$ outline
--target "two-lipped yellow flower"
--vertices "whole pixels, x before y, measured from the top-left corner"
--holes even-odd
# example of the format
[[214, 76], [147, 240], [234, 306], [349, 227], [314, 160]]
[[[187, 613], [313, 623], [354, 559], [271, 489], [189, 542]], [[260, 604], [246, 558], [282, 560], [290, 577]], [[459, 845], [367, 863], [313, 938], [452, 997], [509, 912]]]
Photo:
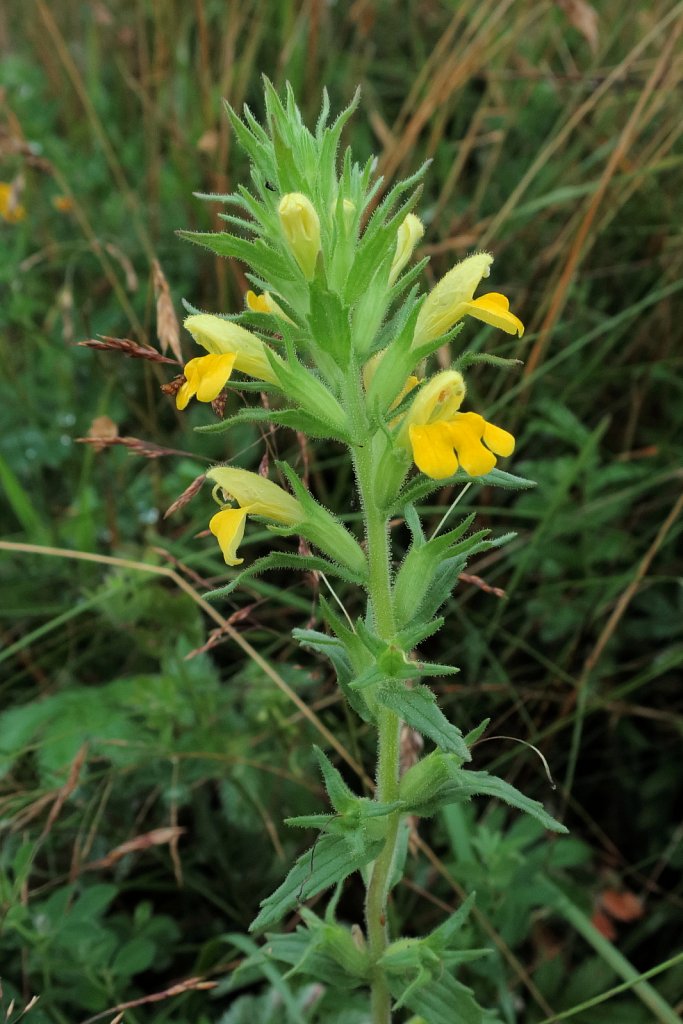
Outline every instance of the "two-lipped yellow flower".
[[522, 336], [524, 332], [524, 325], [509, 309], [509, 301], [501, 293], [491, 292], [474, 299], [474, 293], [483, 278], [489, 276], [489, 268], [494, 259], [486, 253], [478, 253], [467, 258], [458, 264], [441, 279], [427, 297], [423, 304], [417, 319], [413, 341], [415, 346], [427, 343], [445, 334], [460, 320], [467, 315], [503, 330], [507, 333]]
[[210, 314], [196, 314], [185, 319], [185, 326], [197, 343], [207, 350], [209, 354], [192, 359], [184, 367], [185, 381], [176, 394], [177, 409], [184, 409], [193, 396], [204, 403], [214, 401], [221, 393], [234, 369], [267, 382], [278, 383], [267, 354], [266, 346], [261, 340], [239, 325]]
[[237, 506], [224, 506], [210, 519], [209, 528], [218, 541], [226, 564], [233, 566], [241, 564], [243, 559], [237, 557], [237, 549], [243, 538], [248, 514], [258, 516], [280, 525], [292, 526], [302, 521], [305, 515], [303, 507], [297, 500], [272, 481], [243, 469], [227, 467], [217, 467], [207, 472], [207, 478], [215, 483], [214, 492], [221, 491], [226, 499], [233, 499]]
[[453, 475], [459, 467], [471, 476], [482, 476], [491, 471], [497, 463], [496, 456], [508, 456], [514, 451], [515, 439], [510, 433], [488, 422], [479, 414], [472, 412], [458, 412], [467, 391], [462, 376], [458, 371], [443, 371], [424, 383], [402, 421], [396, 442], [412, 454], [413, 460], [420, 471], [434, 479], [443, 479]]

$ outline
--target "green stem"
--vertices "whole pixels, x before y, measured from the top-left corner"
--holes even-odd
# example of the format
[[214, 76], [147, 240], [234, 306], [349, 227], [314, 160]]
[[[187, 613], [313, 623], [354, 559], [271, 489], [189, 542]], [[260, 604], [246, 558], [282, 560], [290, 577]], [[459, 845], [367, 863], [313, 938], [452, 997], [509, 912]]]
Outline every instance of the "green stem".
[[[358, 486], [365, 515], [369, 570], [368, 596], [372, 609], [375, 628], [382, 639], [391, 640], [395, 631], [391, 588], [389, 535], [386, 513], [378, 506], [375, 489], [376, 469], [373, 462], [370, 440], [355, 453], [355, 464]], [[387, 904], [400, 821], [400, 812], [389, 816], [385, 846], [370, 867], [370, 878], [366, 895], [366, 924], [369, 950], [373, 961], [377, 962], [388, 945]], [[399, 717], [388, 709], [377, 709], [378, 740], [376, 800], [390, 802], [397, 799], [399, 787]], [[372, 1024], [391, 1024], [391, 997], [384, 971], [376, 966], [371, 983]]]

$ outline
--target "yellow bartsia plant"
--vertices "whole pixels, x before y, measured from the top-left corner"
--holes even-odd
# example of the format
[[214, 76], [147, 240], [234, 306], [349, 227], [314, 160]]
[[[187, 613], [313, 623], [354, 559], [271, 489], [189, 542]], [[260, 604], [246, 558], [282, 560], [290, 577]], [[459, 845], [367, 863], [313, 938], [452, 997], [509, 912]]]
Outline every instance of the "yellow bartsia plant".
[[[204, 313], [189, 316], [184, 325], [207, 354], [188, 361], [176, 402], [181, 409], [193, 398], [212, 402], [235, 372], [248, 376], [234, 414], [199, 429], [228, 435], [226, 458], [233, 460], [244, 435], [231, 435], [237, 422], [269, 427], [268, 449], [286, 450], [289, 429], [298, 433], [291, 460], [273, 465], [283, 485], [243, 468], [220, 464], [206, 473], [219, 507], [208, 523], [230, 568], [244, 565], [239, 550], [248, 516], [258, 517], [273, 534], [273, 546], [210, 595], [217, 600], [253, 573], [296, 569], [328, 587], [331, 575], [342, 581], [333, 605], [315, 590], [310, 621], [294, 635], [304, 647], [330, 659], [344, 698], [378, 740], [374, 795], [357, 795], [322, 751], [317, 755], [333, 812], [291, 819], [290, 823], [319, 831], [312, 849], [303, 853], [274, 893], [263, 900], [252, 929], [270, 931], [263, 954], [314, 980], [319, 967], [328, 995], [339, 989], [335, 1010], [344, 1010], [350, 990], [369, 989], [368, 1022], [389, 1024], [397, 1004], [428, 1024], [485, 1019], [468, 988], [451, 977], [464, 957], [458, 916], [425, 938], [395, 939], [390, 933], [389, 894], [395, 880], [406, 819], [428, 815], [463, 796], [497, 794], [536, 817], [546, 829], [562, 830], [541, 806], [487, 773], [466, 771], [474, 740], [446, 718], [423, 679], [457, 670], [425, 661], [416, 648], [441, 627], [440, 613], [470, 556], [490, 545], [485, 531], [468, 535], [473, 513], [452, 529], [425, 531], [418, 504], [442, 480], [468, 475], [481, 485], [529, 486], [496, 464], [514, 451], [514, 437], [475, 411], [461, 411], [468, 391], [460, 368], [489, 354], [465, 353], [454, 367], [430, 372], [428, 362], [455, 324], [470, 316], [521, 338], [524, 327], [501, 293], [475, 294], [493, 262], [490, 255], [478, 252], [461, 261], [424, 297], [408, 267], [425, 230], [416, 212], [418, 174], [379, 195], [371, 160], [360, 166], [347, 154], [339, 170], [336, 156], [348, 111], [328, 125], [327, 99], [314, 135], [305, 128], [290, 90], [285, 104], [266, 81], [266, 132], [247, 110], [244, 122], [231, 112], [236, 133], [252, 160], [252, 184], [223, 199], [245, 216], [226, 215], [227, 231], [187, 234], [194, 241], [241, 263], [254, 290], [247, 291], [245, 312], [230, 320]], [[336, 896], [322, 921], [306, 902], [361, 871], [366, 885], [364, 920], [351, 930], [335, 917]], [[309, 479], [340, 496], [338, 515], [317, 501], [294, 467], [306, 465], [317, 438], [331, 441], [331, 459], [315, 463]], [[402, 723], [425, 734], [435, 749], [401, 778], [399, 740]], [[272, 934], [273, 926], [296, 909], [303, 922], [294, 934]], [[346, 452], [356, 482], [343, 494], [347, 479], [341, 452]], [[389, 529], [404, 520], [413, 540], [405, 546], [406, 531]]]

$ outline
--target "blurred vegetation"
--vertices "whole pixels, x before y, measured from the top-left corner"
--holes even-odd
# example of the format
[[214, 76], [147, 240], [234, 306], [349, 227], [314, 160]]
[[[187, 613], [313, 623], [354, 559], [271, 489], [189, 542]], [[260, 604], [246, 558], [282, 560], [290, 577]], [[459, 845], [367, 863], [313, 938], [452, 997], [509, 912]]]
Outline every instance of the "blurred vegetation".
[[[344, 716], [326, 669], [294, 653], [288, 630], [316, 616], [318, 582], [271, 578], [253, 582], [211, 614], [198, 596], [226, 572], [207, 527], [205, 494], [165, 520], [165, 510], [211, 460], [233, 458], [254, 469], [263, 455], [307, 462], [317, 495], [353, 522], [348, 471], [335, 449], [306, 450], [284, 429], [263, 439], [246, 426], [220, 442], [191, 432], [212, 414], [203, 406], [182, 417], [158, 387], [170, 373], [72, 344], [100, 334], [156, 342], [153, 260], [159, 260], [180, 316], [182, 299], [216, 313], [242, 307], [243, 269], [179, 241], [175, 229], [219, 227], [218, 209], [192, 192], [225, 192], [249, 173], [224, 116], [222, 100], [261, 112], [261, 73], [292, 83], [311, 122], [325, 84], [337, 108], [361, 85], [364, 99], [346, 135], [361, 159], [376, 151], [387, 182], [432, 159], [421, 206], [432, 279], [475, 247], [493, 251], [495, 282], [528, 326], [520, 342], [467, 322], [468, 344], [525, 360], [516, 376], [485, 369], [470, 377], [477, 404], [520, 437], [512, 468], [540, 486], [507, 502], [471, 487], [459, 508], [480, 510], [480, 524], [517, 530], [517, 541], [469, 567], [486, 585], [464, 580], [431, 656], [461, 665], [460, 682], [439, 687], [445, 709], [465, 729], [492, 717], [476, 766], [501, 772], [569, 823], [572, 837], [552, 840], [494, 803], [452, 809], [412, 838], [407, 879], [395, 894], [393, 912], [405, 932], [426, 930], [469, 887], [479, 890], [476, 942], [495, 950], [465, 975], [508, 1024], [570, 1019], [581, 1024], [675, 1020], [683, 998], [683, 964], [676, 944], [683, 898], [679, 784], [683, 599], [680, 582], [682, 404], [683, 4], [516, 0], [362, 0], [336, 5], [313, 0], [194, 0], [24, 0], [0, 11], [0, 207], [0, 315], [4, 398], [0, 406], [2, 525], [0, 777], [0, 1002], [13, 1022], [36, 994], [26, 1019], [42, 1024], [113, 1018], [126, 1001], [126, 1022], [364, 1022], [363, 1000], [332, 1012], [318, 988], [299, 990], [268, 967], [237, 996], [232, 972], [251, 947], [239, 937], [304, 840], [281, 825], [282, 816], [319, 808], [321, 796], [309, 749], [329, 729], [346, 755], [349, 781], [366, 754], [363, 725]], [[120, 433], [176, 450], [157, 459], [78, 443], [99, 416]], [[349, 920], [358, 919], [360, 892], [350, 885], [341, 904]], [[548, 760], [558, 789], [551, 789], [536, 754], [510, 737], [534, 744]], [[648, 971], [660, 998], [633, 981]], [[264, 536], [254, 533], [246, 557], [257, 555]], [[455, 496], [445, 492], [434, 521]], [[586, 1006], [625, 982], [632, 986]]]

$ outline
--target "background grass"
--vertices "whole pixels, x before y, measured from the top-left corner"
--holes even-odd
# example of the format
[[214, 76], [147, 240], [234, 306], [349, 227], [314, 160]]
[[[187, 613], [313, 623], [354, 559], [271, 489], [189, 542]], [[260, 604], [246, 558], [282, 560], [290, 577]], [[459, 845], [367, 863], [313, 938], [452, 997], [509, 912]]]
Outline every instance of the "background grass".
[[[478, 748], [476, 766], [496, 770], [568, 821], [572, 838], [553, 841], [500, 807], [478, 802], [419, 827], [393, 907], [395, 926], [416, 934], [431, 926], [465, 886], [480, 893], [472, 937], [495, 952], [463, 976], [508, 1022], [676, 1020], [683, 993], [679, 948], [681, 837], [678, 776], [683, 605], [680, 586], [681, 390], [683, 4], [516, 0], [355, 0], [350, 4], [205, 0], [25, 0], [0, 12], [0, 172], [26, 210], [25, 219], [0, 223], [3, 401], [0, 406], [2, 529], [0, 780], [0, 974], [12, 1021], [35, 994], [34, 1022], [83, 1021], [128, 1001], [127, 1022], [339, 1020], [318, 998], [271, 977], [236, 1001], [232, 970], [248, 949], [227, 936], [243, 931], [300, 846], [280, 818], [319, 807], [321, 795], [311, 763], [311, 742], [336, 743], [350, 780], [370, 758], [365, 730], [344, 711], [325, 667], [294, 649], [289, 628], [316, 617], [317, 583], [273, 576], [253, 583], [210, 615], [197, 596], [226, 572], [206, 529], [205, 494], [165, 521], [160, 514], [214, 458], [256, 468], [264, 452], [306, 465], [320, 499], [356, 523], [348, 468], [335, 449], [303, 449], [286, 430], [262, 437], [246, 426], [219, 440], [191, 433], [211, 415], [204, 406], [180, 417], [158, 387], [171, 373], [72, 345], [97, 334], [155, 341], [152, 260], [160, 261], [179, 314], [181, 297], [212, 312], [241, 308], [244, 269], [180, 242], [175, 229], [219, 227], [218, 207], [196, 200], [192, 191], [227, 191], [248, 174], [222, 110], [222, 99], [262, 114], [260, 74], [292, 83], [311, 123], [326, 85], [337, 108], [361, 85], [364, 99], [345, 137], [363, 159], [375, 150], [387, 182], [433, 159], [421, 206], [432, 280], [475, 247], [495, 254], [494, 281], [528, 326], [521, 342], [467, 323], [467, 345], [524, 359], [517, 375], [484, 368], [472, 375], [472, 399], [520, 438], [512, 469], [540, 483], [519, 497], [470, 488], [459, 510], [479, 509], [481, 526], [517, 530], [516, 542], [469, 567], [505, 598], [464, 582], [429, 655], [461, 665], [458, 683], [438, 686], [445, 711], [465, 729], [491, 715], [490, 741]], [[102, 415], [128, 435], [180, 451], [157, 460], [75, 444]], [[535, 744], [548, 760], [558, 789], [551, 790], [536, 753], [507, 737]], [[361, 892], [350, 885], [342, 911], [357, 920]], [[244, 554], [255, 558], [266, 537], [252, 530]], [[349, 1002], [344, 1020], [360, 1024], [364, 1014]], [[455, 495], [442, 493], [434, 522]], [[586, 1006], [626, 981], [631, 987]], [[209, 993], [196, 977], [219, 982]]]

